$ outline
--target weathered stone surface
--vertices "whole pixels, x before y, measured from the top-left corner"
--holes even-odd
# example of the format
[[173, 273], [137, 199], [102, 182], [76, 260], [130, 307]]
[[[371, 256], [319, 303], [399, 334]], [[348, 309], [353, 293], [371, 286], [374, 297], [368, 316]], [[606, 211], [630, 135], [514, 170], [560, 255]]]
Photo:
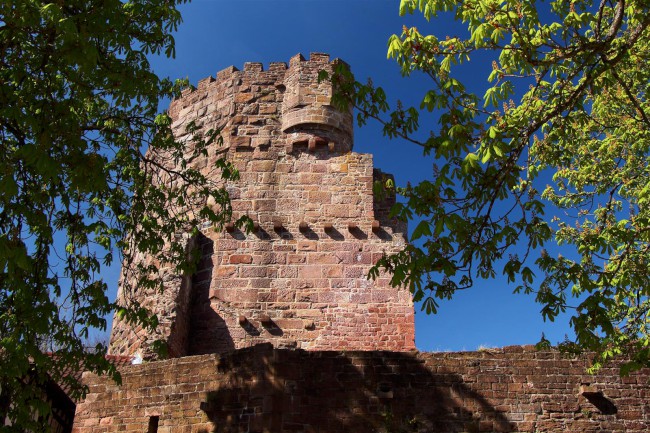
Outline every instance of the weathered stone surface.
[[[403, 247], [406, 227], [388, 219], [388, 210], [395, 197], [380, 201], [373, 198], [372, 181], [386, 176], [373, 168], [372, 155], [352, 153], [352, 114], [338, 112], [330, 105], [331, 83], [318, 80], [319, 70], [333, 71], [328, 55], [313, 53], [308, 61], [298, 55], [290, 60], [288, 68], [275, 64], [265, 72], [259, 63], [247, 63], [241, 71], [231, 67], [199, 82], [197, 90], [184, 93], [180, 99], [173, 101], [169, 109], [176, 136], [190, 138], [184, 127], [192, 122], [202, 125], [199, 132], [221, 129], [224, 145], [212, 144], [204, 161], [197, 162], [195, 167], [219, 182], [218, 172], [214, 168], [214, 155], [223, 152], [240, 172], [240, 180], [228, 185], [236, 218], [245, 213], [256, 223], [254, 232], [247, 234], [235, 229], [216, 234], [209, 226], [192, 242], [203, 256], [194, 276], [168, 275], [163, 293], [135, 293], [137, 299], [156, 313], [161, 323], [155, 335], [114, 318], [110, 354], [131, 356], [137, 354], [146, 359], [156, 359], [149, 346], [157, 339], [166, 340], [172, 356], [222, 352], [268, 341], [278, 347], [293, 344], [309, 350], [343, 349], [404, 351], [414, 348], [413, 308], [407, 289], [391, 288], [385, 278], [370, 283], [366, 277], [371, 265], [384, 253], [396, 252]], [[272, 328], [262, 326], [256, 318], [265, 313], [277, 324]], [[319, 317], [307, 331], [301, 321]], [[237, 319], [242, 315], [248, 318], [248, 327], [242, 327]], [[376, 219], [382, 230], [373, 230]], [[284, 321], [288, 313], [295, 322]], [[369, 320], [383, 325], [368, 326]]]
[[[118, 387], [107, 379], [89, 375], [83, 376], [90, 389], [86, 400], [77, 406], [74, 433], [146, 432], [151, 416], [159, 416], [159, 432], [321, 432], [325, 433], [416, 432], [440, 433], [483, 432], [579, 432], [644, 433], [650, 431], [650, 371], [644, 370], [620, 379], [616, 366], [603, 369], [595, 376], [583, 373], [588, 364], [586, 358], [569, 358], [556, 352], [539, 352], [530, 346], [461, 353], [303, 351], [272, 348], [269, 343], [227, 354], [194, 356], [126, 367], [121, 370], [124, 385]], [[586, 387], [597, 389], [602, 393], [601, 400], [590, 400], [580, 393]], [[305, 329], [305, 324], [295, 319], [284, 319], [287, 326]], [[306, 324], [317, 326], [318, 317]]]
[[[217, 151], [224, 152], [241, 173], [241, 181], [226, 186], [231, 195], [236, 217], [246, 213], [257, 225], [249, 235], [233, 228], [218, 234], [208, 227], [199, 236], [187, 240], [188, 248], [200, 252], [201, 259], [195, 275], [177, 275], [163, 268], [164, 293], [131, 293], [158, 315], [161, 324], [155, 334], [114, 319], [110, 353], [154, 359], [149, 347], [158, 337], [167, 342], [171, 359], [121, 368], [122, 386], [90, 374], [83, 375], [90, 392], [78, 406], [73, 433], [144, 432], [170, 433], [249, 432], [455, 432], [591, 432], [640, 433], [650, 431], [650, 371], [644, 370], [622, 379], [615, 364], [592, 376], [584, 374], [589, 360], [517, 346], [476, 352], [450, 353], [419, 353], [414, 350], [414, 309], [408, 290], [392, 288], [386, 275], [370, 282], [365, 277], [370, 267], [384, 254], [402, 249], [406, 227], [388, 218], [395, 196], [379, 201], [372, 194], [373, 179], [384, 182], [391, 176], [372, 168], [372, 156], [353, 153], [351, 113], [336, 113], [329, 104], [331, 86], [317, 81], [318, 70], [333, 67], [327, 55], [314, 53], [308, 61], [298, 54], [288, 64], [274, 62], [266, 72], [259, 63], [247, 63], [241, 72], [232, 67], [200, 82], [197, 91], [187, 91], [169, 107], [177, 137], [188, 137], [184, 126], [194, 120], [204, 128], [221, 128], [225, 146], [213, 145], [205, 162], [195, 167], [211, 175]], [[154, 257], [139, 257], [142, 261], [156, 261]]]

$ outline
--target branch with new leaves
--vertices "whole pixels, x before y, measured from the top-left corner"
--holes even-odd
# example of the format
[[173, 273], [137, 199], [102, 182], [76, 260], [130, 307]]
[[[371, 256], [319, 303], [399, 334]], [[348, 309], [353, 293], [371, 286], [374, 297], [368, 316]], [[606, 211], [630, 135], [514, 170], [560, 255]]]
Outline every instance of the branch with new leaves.
[[[650, 180], [650, 135], [647, 94], [650, 78], [647, 63], [650, 58], [650, 4], [643, 1], [555, 1], [548, 3], [507, 0], [401, 0], [400, 14], [421, 13], [428, 20], [452, 18], [467, 27], [466, 33], [451, 37], [405, 27], [400, 35], [393, 35], [388, 42], [388, 57], [395, 59], [404, 76], [424, 72], [431, 86], [423, 90], [420, 107], [390, 109], [383, 89], [357, 82], [342, 69], [333, 78], [338, 86], [337, 103], [355, 106], [360, 125], [372, 118], [382, 123], [385, 135], [419, 145], [434, 163], [434, 178], [396, 189], [404, 198], [392, 210], [393, 217], [419, 220], [411, 235], [411, 243], [401, 253], [383, 257], [369, 275], [375, 277], [383, 269], [391, 272], [393, 285], [407, 285], [427, 312], [437, 311], [439, 299], [448, 299], [458, 290], [471, 288], [477, 278], [492, 279], [503, 273], [516, 291], [535, 295], [545, 319], [550, 320], [569, 310], [576, 338], [559, 344], [564, 350], [595, 352], [594, 370], [614, 357], [626, 357], [622, 373], [650, 365], [650, 239], [648, 235]], [[490, 84], [480, 93], [468, 91], [462, 81], [464, 64], [481, 52], [494, 59], [484, 75]], [[419, 122], [422, 109], [438, 120], [431, 125]]]

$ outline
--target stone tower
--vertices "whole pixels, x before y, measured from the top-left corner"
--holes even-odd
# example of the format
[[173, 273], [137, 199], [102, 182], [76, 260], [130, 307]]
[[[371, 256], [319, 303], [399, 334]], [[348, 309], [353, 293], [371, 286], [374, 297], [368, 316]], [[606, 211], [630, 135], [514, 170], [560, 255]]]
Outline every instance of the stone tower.
[[224, 144], [213, 144], [208, 157], [196, 167], [208, 173], [217, 154], [225, 154], [240, 172], [240, 180], [227, 185], [236, 219], [245, 213], [255, 222], [255, 231], [247, 234], [231, 227], [219, 233], [206, 226], [191, 245], [202, 253], [199, 267], [194, 275], [166, 275], [163, 294], [142, 294], [139, 301], [157, 314], [160, 324], [155, 336], [115, 318], [109, 352], [115, 355], [154, 357], [149, 346], [153, 340], [163, 338], [172, 357], [229, 351], [268, 341], [277, 347], [295, 347], [310, 350], [385, 350], [402, 351], [414, 349], [414, 324], [413, 307], [409, 290], [390, 287], [387, 276], [370, 282], [366, 277], [369, 269], [383, 254], [398, 251], [404, 246], [405, 226], [389, 219], [388, 210], [395, 197], [377, 201], [372, 192], [373, 180], [386, 175], [373, 168], [372, 155], [353, 153], [353, 114], [340, 112], [331, 106], [332, 84], [318, 81], [319, 70], [331, 71], [334, 64], [326, 54], [312, 54], [308, 61], [298, 54], [286, 63], [272, 63], [266, 72], [260, 63], [245, 63], [243, 72], [231, 67], [200, 81], [196, 90], [188, 90], [168, 108], [176, 137], [185, 140], [187, 123], [193, 121], [200, 130], [221, 129]]

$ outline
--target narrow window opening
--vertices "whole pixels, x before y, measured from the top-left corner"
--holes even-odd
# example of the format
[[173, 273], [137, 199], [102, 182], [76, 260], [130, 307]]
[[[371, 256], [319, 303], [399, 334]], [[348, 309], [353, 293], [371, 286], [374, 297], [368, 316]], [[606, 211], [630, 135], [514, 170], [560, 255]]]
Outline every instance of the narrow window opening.
[[159, 416], [151, 416], [149, 419], [148, 428], [148, 432], [146, 433], [158, 433]]

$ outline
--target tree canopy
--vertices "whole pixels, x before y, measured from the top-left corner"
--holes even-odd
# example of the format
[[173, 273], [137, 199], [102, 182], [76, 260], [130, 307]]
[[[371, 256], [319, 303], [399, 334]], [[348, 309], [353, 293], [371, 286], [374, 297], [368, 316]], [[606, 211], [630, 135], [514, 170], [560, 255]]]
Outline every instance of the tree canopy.
[[[33, 413], [47, 413], [39, 387], [50, 377], [78, 397], [84, 389], [70, 371], [87, 370], [120, 378], [114, 367], [105, 359], [103, 343], [89, 351], [83, 346], [91, 328], [106, 329], [106, 316], [115, 310], [142, 326], [155, 326], [157, 319], [137, 304], [117, 305], [106, 297], [107, 287], [100, 271], [116, 260], [132, 266], [135, 277], [125, 280], [123, 290], [160, 287], [157, 263], [141, 263], [134, 259], [136, 252], [158, 256], [158, 262], [184, 270], [191, 268], [181, 233], [192, 233], [203, 220], [221, 224], [230, 216], [227, 193], [193, 167], [194, 160], [205, 157], [207, 144], [218, 138], [216, 132], [199, 137], [190, 145], [173, 140], [170, 117], [157, 111], [160, 102], [176, 96], [184, 83], [158, 77], [151, 69], [147, 55], [174, 55], [174, 41], [171, 34], [182, 19], [176, 7], [185, 0], [154, 1], [150, 0], [70, 0], [51, 2], [23, 0], [0, 2], [0, 300], [0, 421], [8, 417], [12, 426], [0, 426], [1, 430], [40, 431]], [[221, 159], [215, 169], [232, 179], [237, 174]], [[183, 212], [191, 207], [199, 212]]]
[[[390, 108], [383, 89], [353, 81], [339, 70], [340, 102], [355, 104], [361, 125], [372, 117], [382, 122], [386, 136], [399, 137], [420, 146], [434, 164], [434, 178], [396, 189], [405, 199], [391, 210], [394, 217], [420, 220], [411, 235], [411, 243], [401, 253], [384, 257], [371, 272], [371, 277], [383, 269], [391, 272], [393, 285], [407, 284], [428, 313], [437, 311], [438, 300], [449, 298], [457, 291], [471, 287], [476, 279], [491, 279], [501, 274], [517, 286], [515, 291], [534, 294], [545, 319], [551, 320], [568, 310], [576, 338], [560, 344], [565, 350], [595, 351], [594, 370], [620, 354], [629, 358], [621, 373], [650, 365], [650, 206], [650, 104], [647, 93], [650, 82], [650, 3], [642, 0], [558, 0], [547, 2], [512, 0], [401, 0], [400, 14], [420, 13], [435, 26], [435, 20], [453, 19], [463, 26], [457, 35], [441, 35], [410, 27], [388, 41], [388, 57], [396, 60], [405, 76], [424, 74], [431, 86], [422, 90], [421, 106]], [[462, 82], [462, 72], [470, 58], [484, 63], [472, 65], [473, 83]], [[431, 112], [438, 124], [421, 123], [421, 111]]]

